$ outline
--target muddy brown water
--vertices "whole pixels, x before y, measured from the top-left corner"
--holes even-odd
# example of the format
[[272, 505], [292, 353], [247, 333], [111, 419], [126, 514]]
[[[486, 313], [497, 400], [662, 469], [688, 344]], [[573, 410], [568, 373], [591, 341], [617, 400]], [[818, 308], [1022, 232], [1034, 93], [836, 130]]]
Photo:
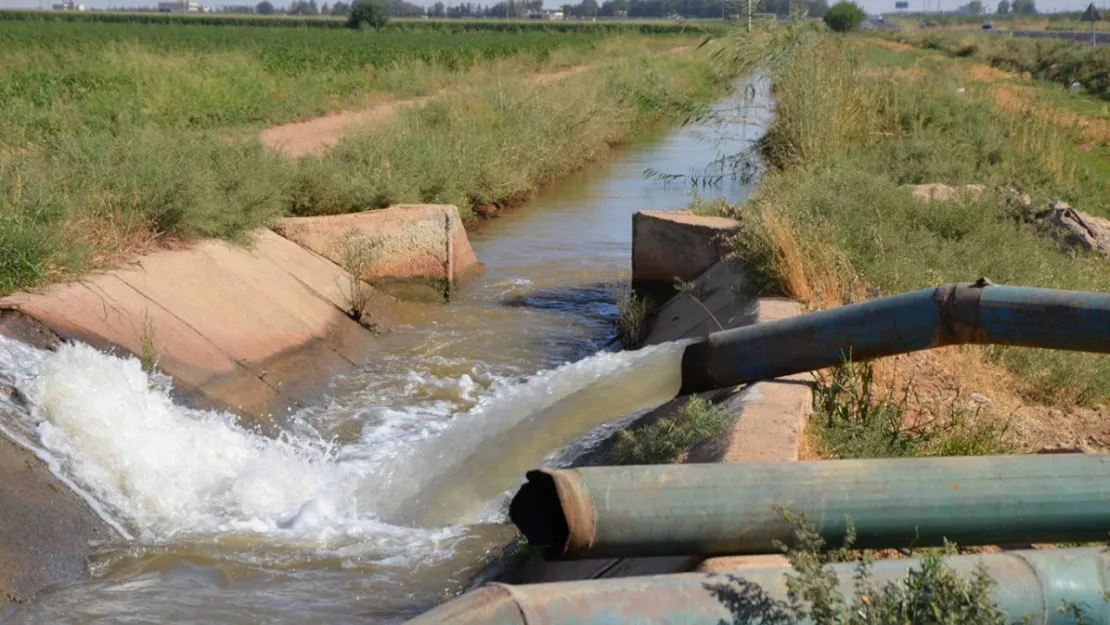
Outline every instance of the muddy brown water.
[[[645, 177], [646, 170], [677, 174], [701, 171], [720, 152], [734, 152], [757, 135], [766, 111], [739, 113], [733, 99], [720, 106], [730, 119], [722, 125], [655, 129], [608, 160], [565, 178], [473, 234], [472, 244], [487, 270], [448, 305], [428, 307], [384, 339], [383, 355], [356, 375], [331, 381], [327, 404], [292, 416], [278, 440], [240, 428], [230, 416], [188, 410], [169, 401], [164, 380], [148, 378], [137, 365], [77, 345], [49, 354], [0, 338], [0, 380], [23, 389], [34, 408], [0, 404], [3, 431], [46, 454], [127, 536], [98, 546], [90, 578], [53, 589], [9, 617], [13, 623], [396, 623], [462, 591], [516, 532], [504, 522], [506, 501], [528, 467], [569, 462], [622, 418], [662, 403], [677, 392], [680, 345], [665, 345], [635, 352], [614, 352], [617, 287], [628, 279], [633, 211], [685, 207], [691, 199], [690, 185]], [[739, 201], [750, 186], [731, 180], [701, 193]]]

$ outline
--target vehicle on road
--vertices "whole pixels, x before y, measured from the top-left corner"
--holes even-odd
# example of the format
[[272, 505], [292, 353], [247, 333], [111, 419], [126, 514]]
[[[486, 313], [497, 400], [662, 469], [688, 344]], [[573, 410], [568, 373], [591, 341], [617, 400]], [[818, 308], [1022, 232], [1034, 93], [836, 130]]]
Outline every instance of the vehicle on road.
[[992, 24], [988, 21], [984, 21], [982, 25], [982, 30], [991, 30], [992, 28]]

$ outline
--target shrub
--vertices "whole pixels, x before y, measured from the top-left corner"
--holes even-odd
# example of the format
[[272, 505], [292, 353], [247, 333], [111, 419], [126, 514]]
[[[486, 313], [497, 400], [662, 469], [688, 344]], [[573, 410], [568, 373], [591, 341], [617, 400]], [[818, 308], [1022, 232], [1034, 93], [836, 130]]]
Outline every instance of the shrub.
[[348, 19], [347, 24], [350, 28], [359, 29], [368, 27], [378, 29], [385, 27], [389, 20], [388, 10], [384, 6], [373, 0], [358, 0], [353, 4]]
[[630, 463], [639, 465], [671, 463], [695, 445], [710, 438], [720, 435], [733, 420], [733, 416], [724, 409], [699, 396], [691, 396], [674, 415], [660, 419], [652, 424], [633, 430], [622, 430], [619, 434], [625, 457]]
[[865, 11], [853, 2], [846, 1], [842, 1], [831, 7], [825, 15], [823, 19], [830, 29], [836, 32], [849, 32], [857, 29], [863, 21], [865, 17]]

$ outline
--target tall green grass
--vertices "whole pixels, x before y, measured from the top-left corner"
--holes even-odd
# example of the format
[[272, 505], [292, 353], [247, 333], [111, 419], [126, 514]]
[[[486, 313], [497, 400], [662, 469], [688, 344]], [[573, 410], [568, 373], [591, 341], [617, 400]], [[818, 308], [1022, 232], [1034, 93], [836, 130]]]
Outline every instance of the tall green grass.
[[688, 110], [713, 95], [720, 86], [693, 71], [697, 63], [664, 56], [651, 59], [623, 59], [549, 85], [533, 86], [521, 81], [507, 81], [463, 94], [436, 99], [425, 106], [404, 111], [398, 121], [362, 134], [348, 136], [321, 158], [305, 157], [293, 178], [291, 213], [302, 215], [342, 213], [403, 202], [453, 203], [463, 209], [510, 205], [530, 196], [540, 185], [602, 156], [612, 146], [627, 140], [644, 125], [669, 112]]
[[[815, 34], [772, 68], [777, 98], [776, 117], [761, 146], [772, 169], [744, 210], [742, 232], [735, 242], [736, 253], [751, 262], [763, 290], [834, 304], [867, 294], [888, 294], [987, 275], [997, 283], [1102, 291], [1110, 285], [1110, 264], [1099, 258], [1062, 249], [1027, 222], [1025, 213], [1009, 201], [1008, 186], [1030, 193], [1036, 207], [1058, 198], [1085, 209], [1105, 214], [1106, 181], [1086, 170], [1070, 137], [1040, 120], [999, 111], [986, 93], [960, 92], [959, 73], [923, 68], [919, 75], [889, 72], [864, 64], [852, 43]], [[1093, 355], [999, 348], [990, 355], [1030, 380], [1036, 400], [1089, 403], [1110, 398], [1110, 359]], [[980, 198], [924, 204], [914, 200], [906, 185], [933, 182], [952, 184], [983, 183], [989, 188]]]
[[[422, 108], [409, 108], [365, 133], [349, 135], [325, 155], [292, 160], [264, 148], [257, 138], [161, 127], [155, 123], [122, 124], [117, 128], [81, 128], [74, 132], [42, 132], [32, 141], [0, 145], [0, 294], [110, 265], [165, 238], [190, 239], [208, 237], [243, 239], [252, 228], [267, 225], [283, 215], [328, 214], [364, 210], [402, 202], [445, 202], [458, 204], [465, 214], [474, 206], [505, 205], [523, 199], [543, 183], [603, 155], [610, 146], [632, 137], [643, 125], [671, 113], [691, 110], [723, 90], [720, 77], [706, 77], [704, 57], [666, 55], [667, 46], [635, 40], [619, 42], [611, 58], [600, 60], [592, 70], [539, 86], [518, 72], [433, 100]], [[197, 88], [211, 97], [214, 83]]]
[[365, 103], [370, 97], [427, 95], [446, 87], [473, 82], [482, 72], [529, 71], [573, 65], [601, 51], [619, 53], [624, 39], [588, 33], [414, 32], [363, 33], [354, 31], [274, 30], [242, 27], [204, 28], [118, 24], [13, 22], [0, 27], [0, 145], [17, 146], [55, 136], [89, 131], [119, 132], [128, 128], [153, 126], [173, 130], [251, 129]]

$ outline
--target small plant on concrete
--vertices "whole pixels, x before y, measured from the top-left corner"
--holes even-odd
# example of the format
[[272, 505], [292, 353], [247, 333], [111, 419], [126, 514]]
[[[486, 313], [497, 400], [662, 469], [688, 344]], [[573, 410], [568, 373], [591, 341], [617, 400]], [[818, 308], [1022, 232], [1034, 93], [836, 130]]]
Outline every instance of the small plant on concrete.
[[[912, 380], [899, 389], [893, 380], [884, 384], [876, 380], [872, 363], [848, 363], [835, 369], [816, 385], [814, 392], [815, 413], [813, 424], [816, 435], [828, 453], [837, 458], [872, 458], [918, 456], [985, 455], [1004, 453], [1013, 450], [1005, 438], [1007, 428], [983, 417], [978, 409], [972, 410], [957, 402], [924, 404], [916, 397]], [[913, 423], [907, 423], [912, 405], [917, 413]]]
[[633, 430], [622, 430], [619, 434], [623, 457], [631, 464], [662, 464], [671, 462], [700, 442], [722, 434], [733, 418], [727, 411], [700, 396], [691, 396], [674, 415], [662, 418], [652, 424]]
[[[943, 561], [944, 556], [954, 553], [954, 546], [932, 551], [902, 579], [879, 586], [874, 582], [869, 554], [851, 551], [854, 536], [850, 527], [843, 549], [829, 550], [816, 530], [803, 520], [787, 515], [796, 524], [794, 548], [784, 549], [793, 569], [787, 578], [787, 601], [770, 598], [762, 588], [744, 580], [742, 575], [726, 574], [722, 582], [706, 583], [706, 588], [731, 614], [733, 621], [721, 620], [722, 625], [744, 625], [751, 623], [786, 625], [809, 622], [821, 625], [989, 625], [1003, 625], [1007, 621], [990, 594], [995, 584], [984, 567], [978, 567], [969, 578], [962, 578]], [[834, 562], [857, 561], [852, 596], [845, 596], [839, 577], [831, 566]]]
[[157, 363], [157, 353], [155, 341], [156, 335], [156, 331], [154, 322], [148, 311], [144, 310], [142, 322], [142, 328], [140, 338], [140, 362], [143, 370], [149, 375], [156, 371]]
[[347, 287], [344, 293], [347, 306], [347, 315], [352, 319], [367, 327], [372, 327], [368, 313], [368, 305], [373, 291], [362, 277], [370, 270], [380, 254], [380, 243], [353, 229], [343, 235], [336, 243], [336, 251], [341, 265], [347, 272]]
[[643, 339], [647, 314], [647, 307], [646, 300], [638, 295], [630, 286], [619, 292], [617, 297], [618, 317], [618, 337], [626, 349], [633, 349], [639, 346]]

